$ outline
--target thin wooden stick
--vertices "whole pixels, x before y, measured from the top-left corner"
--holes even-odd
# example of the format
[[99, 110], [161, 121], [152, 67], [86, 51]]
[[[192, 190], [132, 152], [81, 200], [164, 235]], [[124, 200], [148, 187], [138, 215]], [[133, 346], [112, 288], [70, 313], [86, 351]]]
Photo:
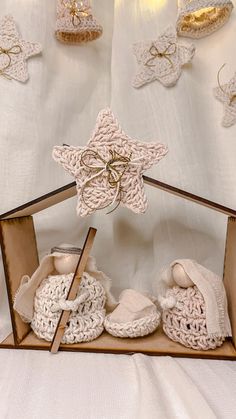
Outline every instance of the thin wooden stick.
[[[76, 298], [83, 273], [92, 247], [97, 230], [93, 228], [90, 228], [87, 235], [77, 266], [70, 288], [66, 299], [72, 301]], [[57, 353], [68, 321], [69, 320], [70, 312], [69, 310], [63, 310], [60, 317], [52, 342], [50, 349], [50, 352], [54, 354]]]

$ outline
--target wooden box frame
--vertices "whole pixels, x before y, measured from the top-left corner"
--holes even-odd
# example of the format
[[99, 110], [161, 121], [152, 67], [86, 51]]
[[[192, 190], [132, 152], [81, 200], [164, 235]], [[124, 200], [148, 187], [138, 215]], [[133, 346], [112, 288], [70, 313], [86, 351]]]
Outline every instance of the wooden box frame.
[[[61, 344], [59, 349], [65, 351], [76, 351], [132, 354], [137, 352], [152, 355], [166, 355], [183, 357], [236, 360], [236, 211], [216, 203], [148, 177], [144, 176], [144, 182], [149, 185], [222, 213], [228, 216], [228, 222], [226, 238], [224, 270], [224, 282], [228, 299], [229, 313], [233, 334], [232, 339], [227, 339], [221, 347], [214, 350], [200, 351], [187, 348], [170, 340], [160, 328], [153, 334], [143, 338], [129, 339], [121, 339], [113, 337], [105, 332], [97, 339], [91, 342], [71, 345]], [[26, 274], [31, 276], [39, 264], [33, 218], [33, 214], [37, 213], [69, 198], [76, 195], [76, 184], [74, 182], [23, 205], [0, 216], [0, 237], [2, 253], [13, 332], [0, 344], [0, 348], [17, 349], [50, 350], [50, 343], [36, 337], [29, 326], [22, 321], [20, 317], [13, 309], [13, 299], [20, 282], [22, 276]]]

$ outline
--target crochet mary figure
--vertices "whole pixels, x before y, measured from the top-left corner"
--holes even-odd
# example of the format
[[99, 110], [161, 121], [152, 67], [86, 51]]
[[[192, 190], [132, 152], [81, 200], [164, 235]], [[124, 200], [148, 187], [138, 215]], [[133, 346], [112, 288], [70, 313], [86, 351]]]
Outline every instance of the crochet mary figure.
[[163, 273], [161, 280], [163, 288], [165, 289], [164, 296], [159, 296], [159, 302], [163, 309], [163, 329], [167, 336], [171, 339], [193, 349], [202, 350], [214, 349], [222, 344], [227, 336], [231, 336], [231, 328], [228, 313], [226, 293], [222, 280], [215, 274], [193, 260], [184, 259], [174, 261]]
[[38, 268], [31, 277], [25, 276], [22, 279], [21, 284], [16, 294], [14, 302], [14, 308], [19, 314], [25, 322], [30, 323], [35, 335], [48, 341], [52, 341], [62, 310], [71, 310], [70, 318], [61, 343], [70, 344], [94, 340], [103, 332], [106, 309], [113, 309], [115, 306], [115, 301], [110, 293], [111, 281], [102, 271], [98, 271], [94, 257], [89, 257], [86, 268], [81, 280], [79, 291], [75, 300], [70, 302], [66, 300], [78, 261], [81, 249], [67, 245], [63, 245], [52, 249], [51, 254], [46, 255], [42, 260]]

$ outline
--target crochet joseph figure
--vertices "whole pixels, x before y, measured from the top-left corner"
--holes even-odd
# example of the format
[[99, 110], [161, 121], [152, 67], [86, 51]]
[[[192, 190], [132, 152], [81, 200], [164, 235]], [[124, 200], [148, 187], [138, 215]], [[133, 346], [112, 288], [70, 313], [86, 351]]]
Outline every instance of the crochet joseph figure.
[[61, 42], [71, 44], [78, 44], [94, 40], [101, 36], [103, 31], [102, 27], [95, 19], [92, 14], [90, 5], [88, 0], [81, 1], [77, 0], [57, 0], [57, 12], [56, 29], [55, 34], [57, 39]]
[[200, 38], [208, 35], [215, 31], [224, 25], [228, 20], [232, 11], [233, 7], [231, 0], [178, 0], [179, 7], [178, 10], [178, 16], [176, 26], [178, 35], [181, 36], [193, 38]]
[[19, 313], [23, 320], [30, 323], [35, 335], [48, 341], [52, 341], [62, 310], [71, 310], [69, 321], [62, 340], [62, 343], [70, 344], [89, 341], [96, 339], [104, 331], [105, 308], [114, 308], [115, 302], [110, 292], [111, 281], [103, 272], [98, 271], [94, 259], [90, 256], [87, 264], [86, 269], [82, 277], [79, 290], [77, 297], [74, 301], [67, 301], [66, 297], [68, 293], [78, 261], [81, 250], [73, 247], [65, 245], [61, 247], [52, 249], [52, 253], [43, 258], [38, 268], [31, 278], [23, 276], [21, 285], [16, 294], [14, 304], [14, 309]]
[[145, 336], [154, 332], [159, 325], [161, 316], [157, 309], [156, 305], [153, 303], [154, 298], [142, 294], [136, 290], [126, 289], [120, 294], [119, 303], [113, 312], [106, 317], [104, 326], [107, 332], [116, 337], [125, 338], [133, 338]]
[[136, 213], [144, 213], [147, 208], [147, 200], [144, 189], [142, 174], [154, 164], [158, 162], [166, 155], [168, 151], [167, 147], [159, 143], [145, 143], [129, 137], [122, 129], [110, 109], [104, 109], [99, 113], [94, 131], [86, 147], [62, 146], [55, 146], [53, 150], [53, 158], [57, 162], [76, 179], [76, 184], [78, 197], [77, 214], [82, 217], [89, 215], [99, 210], [115, 205], [116, 209], [120, 203]]
[[195, 52], [195, 48], [193, 44], [188, 43], [178, 42], [176, 30], [170, 26], [155, 40], [135, 43], [133, 46], [133, 51], [136, 57], [138, 65], [137, 72], [132, 83], [133, 87], [139, 88], [145, 84], [157, 80], [167, 87], [170, 87], [175, 85], [180, 77], [182, 72], [182, 67], [191, 61]]
[[174, 341], [178, 342], [187, 347], [198, 350], [203, 350], [214, 349], [222, 344], [227, 336], [231, 336], [231, 328], [228, 315], [226, 294], [222, 280], [216, 275], [202, 266], [191, 260], [184, 259], [174, 261], [167, 270], [164, 271], [162, 277], [162, 286], [171, 287], [166, 291], [165, 296], [159, 296], [159, 301], [163, 309], [162, 319], [163, 321], [163, 329], [167, 336]]

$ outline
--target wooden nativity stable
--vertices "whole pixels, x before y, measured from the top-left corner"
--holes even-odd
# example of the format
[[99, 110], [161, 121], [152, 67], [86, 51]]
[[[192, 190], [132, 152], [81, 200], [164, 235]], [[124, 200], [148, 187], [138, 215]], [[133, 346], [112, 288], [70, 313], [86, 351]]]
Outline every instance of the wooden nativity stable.
[[[226, 239], [224, 269], [224, 282], [228, 299], [229, 313], [233, 335], [232, 339], [227, 339], [222, 346], [214, 350], [200, 351], [187, 348], [169, 339], [164, 333], [160, 327], [153, 334], [143, 338], [127, 339], [116, 338], [105, 332], [98, 338], [91, 342], [69, 345], [60, 343], [70, 312], [63, 311], [52, 343], [40, 339], [35, 336], [29, 325], [23, 322], [20, 317], [13, 309], [13, 300], [23, 275], [31, 276], [39, 264], [36, 237], [35, 233], [33, 215], [65, 200], [76, 195], [76, 186], [74, 182], [10, 211], [0, 216], [0, 234], [2, 254], [9, 302], [12, 326], [12, 333], [0, 344], [0, 348], [16, 349], [47, 350], [54, 352], [58, 350], [69, 351], [77, 351], [132, 354], [137, 352], [152, 355], [166, 355], [182, 357], [222, 359], [236, 360], [236, 211], [174, 187], [151, 178], [144, 176], [144, 182], [151, 186], [207, 207], [212, 210], [220, 212], [228, 217], [228, 225]], [[80, 280], [95, 236], [96, 230], [90, 227], [67, 299], [74, 299], [78, 290]]]

